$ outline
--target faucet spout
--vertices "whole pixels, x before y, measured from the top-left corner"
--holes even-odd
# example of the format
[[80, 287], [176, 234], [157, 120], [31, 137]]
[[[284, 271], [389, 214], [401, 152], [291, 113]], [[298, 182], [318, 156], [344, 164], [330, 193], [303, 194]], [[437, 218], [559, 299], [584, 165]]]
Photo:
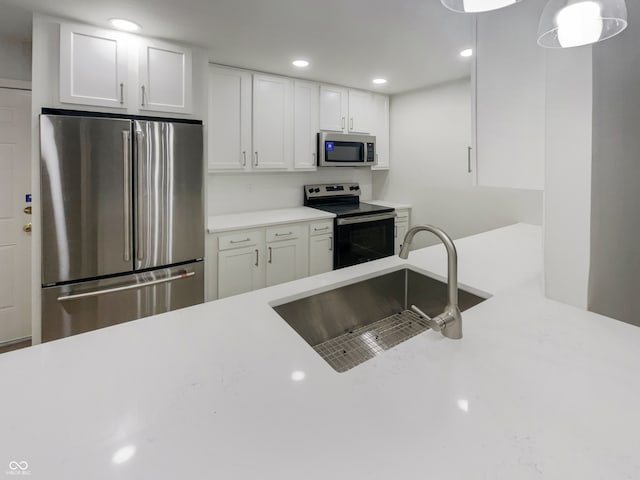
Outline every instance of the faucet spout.
[[[441, 326], [441, 332], [445, 337], [453, 339], [462, 339], [462, 318], [458, 303], [457, 256], [457, 252], [453, 241], [449, 235], [441, 229], [437, 227], [429, 225], [421, 225], [410, 228], [405, 237], [399, 254], [400, 258], [407, 259], [412, 241], [417, 233], [423, 231], [431, 232], [439, 238], [446, 248], [448, 261], [448, 274], [447, 279], [448, 299], [448, 303], [443, 312], [431, 321]], [[419, 311], [416, 307], [414, 310]]]

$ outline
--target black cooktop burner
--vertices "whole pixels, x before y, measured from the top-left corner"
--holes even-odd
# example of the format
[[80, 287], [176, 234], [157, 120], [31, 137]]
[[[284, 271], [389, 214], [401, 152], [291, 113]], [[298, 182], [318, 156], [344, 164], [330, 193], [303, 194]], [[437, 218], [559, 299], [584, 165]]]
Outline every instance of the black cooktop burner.
[[339, 218], [345, 218], [357, 216], [378, 214], [381, 213], [389, 213], [394, 211], [394, 209], [373, 204], [363, 203], [358, 203], [316, 204], [311, 207], [335, 214]]

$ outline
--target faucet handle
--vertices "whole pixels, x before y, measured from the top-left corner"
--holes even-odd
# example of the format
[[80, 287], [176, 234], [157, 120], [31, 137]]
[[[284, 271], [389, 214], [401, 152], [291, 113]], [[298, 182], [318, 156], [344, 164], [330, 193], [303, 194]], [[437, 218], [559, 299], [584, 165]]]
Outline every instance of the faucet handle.
[[418, 314], [421, 317], [425, 319], [427, 324], [432, 330], [440, 332], [445, 326], [446, 328], [446, 323], [442, 315], [432, 318], [425, 313], [415, 305], [411, 305], [411, 310]]

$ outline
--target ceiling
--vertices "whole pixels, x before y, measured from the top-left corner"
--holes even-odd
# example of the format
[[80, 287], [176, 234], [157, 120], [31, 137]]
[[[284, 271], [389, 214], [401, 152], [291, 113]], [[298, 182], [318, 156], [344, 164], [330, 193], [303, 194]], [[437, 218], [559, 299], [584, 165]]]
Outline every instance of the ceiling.
[[[437, 0], [109, 0], [0, 0], [0, 11], [9, 5], [106, 27], [110, 17], [123, 17], [143, 25], [143, 35], [188, 43], [206, 48], [212, 62], [249, 68], [262, 71], [348, 85], [354, 87], [379, 90], [386, 93], [398, 93], [469, 76], [470, 62], [458, 56], [460, 50], [471, 45], [471, 17], [453, 13], [442, 6]], [[308, 59], [312, 65], [304, 70], [293, 68], [291, 61], [298, 58]], [[381, 87], [372, 86], [371, 80], [377, 77], [388, 78], [388, 84]]]

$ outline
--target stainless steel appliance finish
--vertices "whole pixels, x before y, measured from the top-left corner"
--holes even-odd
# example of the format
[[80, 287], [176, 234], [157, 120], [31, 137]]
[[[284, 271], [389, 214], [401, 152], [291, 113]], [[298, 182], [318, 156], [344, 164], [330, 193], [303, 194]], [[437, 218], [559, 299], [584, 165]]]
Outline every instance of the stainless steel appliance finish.
[[[428, 315], [435, 316], [444, 310], [448, 302], [447, 285], [439, 281], [409, 269], [403, 269], [274, 307], [276, 312], [311, 346], [315, 348], [337, 371], [344, 371], [427, 329], [427, 323], [424, 319], [417, 322], [417, 317], [410, 309], [410, 305], [415, 305]], [[458, 290], [459, 304], [463, 311], [480, 303], [486, 299], [463, 290]]]
[[414, 237], [418, 232], [425, 231], [432, 233], [438, 237], [444, 245], [447, 251], [448, 271], [447, 283], [448, 293], [448, 302], [442, 313], [434, 318], [422, 311], [419, 307], [412, 305], [411, 309], [423, 317], [427, 322], [431, 329], [441, 332], [443, 336], [453, 339], [462, 339], [462, 318], [458, 303], [457, 258], [457, 252], [452, 239], [440, 228], [429, 225], [420, 225], [410, 229], [405, 236], [401, 250], [399, 254], [400, 258], [408, 259], [410, 247]]
[[202, 139], [202, 127], [198, 125], [160, 122], [137, 121], [133, 124], [136, 144], [134, 197], [136, 202], [135, 229], [137, 238], [135, 256], [135, 266], [137, 270], [158, 267], [192, 260], [204, 256], [204, 236], [198, 233], [204, 231], [203, 214], [202, 170], [203, 146]]
[[131, 121], [100, 118], [44, 116], [40, 118], [41, 138], [41, 188], [42, 222], [42, 283], [47, 284], [116, 274], [131, 271], [132, 219], [126, 206], [130, 205], [131, 187], [128, 177], [131, 167], [128, 136], [131, 130]]
[[42, 327], [42, 342], [49, 341], [181, 308], [204, 302], [204, 293], [201, 282], [204, 277], [204, 265], [202, 261], [176, 267], [167, 268], [104, 279], [43, 288], [42, 295], [43, 322]]
[[201, 302], [204, 296], [204, 277], [200, 263], [204, 256], [204, 243], [202, 126], [200, 122], [154, 121], [107, 117], [87, 112], [67, 114], [45, 112], [41, 117], [41, 194], [43, 210], [42, 253], [42, 278], [43, 292], [42, 311], [43, 339], [49, 340]]
[[367, 135], [357, 135], [320, 132], [318, 135], [318, 166], [370, 167], [376, 165], [376, 137]]
[[304, 205], [336, 214], [336, 219], [334, 223], [334, 269], [341, 268], [393, 255], [395, 246], [395, 212], [393, 208], [360, 202], [359, 199], [361, 191], [357, 183], [309, 185], [304, 186]]

